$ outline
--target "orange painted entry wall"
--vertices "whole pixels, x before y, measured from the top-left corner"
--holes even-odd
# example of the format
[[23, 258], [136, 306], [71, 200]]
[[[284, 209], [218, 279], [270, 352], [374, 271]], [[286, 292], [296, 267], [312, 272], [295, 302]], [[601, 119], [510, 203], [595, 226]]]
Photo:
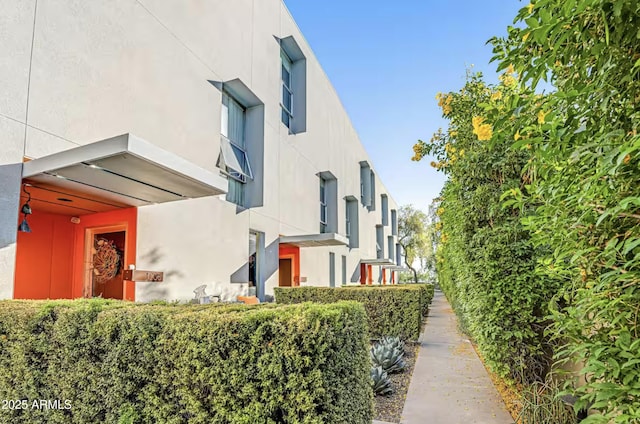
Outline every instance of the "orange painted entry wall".
[[291, 285], [292, 287], [296, 287], [300, 285], [300, 247], [286, 244], [279, 244], [279, 260], [291, 260], [291, 267], [292, 265], [291, 274], [292, 278]]
[[[71, 223], [71, 216], [52, 214], [36, 210], [28, 217], [31, 233], [18, 232], [14, 286], [14, 299], [67, 299], [88, 297], [85, 288], [88, 265], [86, 258], [87, 250], [86, 241], [88, 230], [94, 229], [99, 232], [100, 227], [110, 228], [116, 226], [125, 230], [123, 234], [113, 236], [124, 249], [122, 268], [127, 268], [129, 264], [135, 264], [136, 256], [136, 239], [137, 207], [81, 216], [78, 224]], [[135, 300], [135, 286], [133, 282], [127, 281], [122, 283], [122, 288], [109, 288], [102, 296], [130, 300]]]

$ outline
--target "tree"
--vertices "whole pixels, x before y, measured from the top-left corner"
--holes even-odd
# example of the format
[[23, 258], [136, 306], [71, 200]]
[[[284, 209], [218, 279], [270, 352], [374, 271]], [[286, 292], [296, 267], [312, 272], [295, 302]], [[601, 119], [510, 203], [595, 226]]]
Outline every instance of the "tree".
[[405, 254], [405, 265], [413, 272], [414, 278], [414, 282], [418, 283], [418, 271], [414, 265], [414, 261], [418, 260], [423, 264], [429, 264], [433, 255], [432, 245], [430, 242], [428, 217], [425, 213], [415, 208], [411, 205], [405, 205], [400, 208], [398, 222], [398, 242], [401, 246]]

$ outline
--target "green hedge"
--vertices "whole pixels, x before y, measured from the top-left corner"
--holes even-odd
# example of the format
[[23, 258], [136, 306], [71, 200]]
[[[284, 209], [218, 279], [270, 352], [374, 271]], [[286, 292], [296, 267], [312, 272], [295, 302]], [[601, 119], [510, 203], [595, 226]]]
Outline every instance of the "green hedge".
[[376, 339], [385, 336], [398, 336], [406, 340], [417, 340], [420, 333], [423, 298], [423, 291], [421, 287], [409, 285], [403, 286], [387, 285], [389, 286], [349, 286], [340, 288], [316, 287], [275, 288], [276, 302], [280, 304], [289, 304], [307, 302], [329, 303], [345, 300], [353, 300], [363, 303], [367, 314], [370, 337]]
[[358, 287], [367, 288], [391, 288], [389, 289], [400, 287], [416, 287], [420, 289], [420, 302], [422, 314], [425, 318], [428, 314], [429, 308], [434, 296], [434, 285], [429, 283], [404, 283], [406, 284], [382, 285], [374, 285], [346, 286], [342, 286], [345, 287], [354, 288]]
[[[72, 302], [0, 302], [0, 400], [28, 400], [27, 410], [0, 409], [0, 423], [267, 423], [370, 423], [372, 418], [372, 393], [369, 384], [368, 333], [363, 306], [352, 301], [326, 305], [309, 304], [290, 306], [135, 305], [123, 302], [93, 300]], [[60, 400], [61, 409], [34, 409], [33, 400]], [[71, 408], [66, 410], [64, 400], [69, 400]]]

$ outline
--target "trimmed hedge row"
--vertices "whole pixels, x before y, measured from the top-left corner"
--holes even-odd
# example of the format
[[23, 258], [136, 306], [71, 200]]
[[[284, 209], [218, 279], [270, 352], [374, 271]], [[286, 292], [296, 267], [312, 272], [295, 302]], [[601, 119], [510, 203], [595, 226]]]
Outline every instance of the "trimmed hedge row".
[[[369, 380], [368, 334], [363, 306], [354, 302], [342, 302], [330, 305], [309, 304], [290, 306], [136, 305], [124, 302], [84, 300], [60, 302], [0, 302], [0, 399], [13, 400], [12, 408], [0, 409], [0, 423], [243, 423], [370, 423], [372, 419], [372, 393]], [[58, 409], [34, 407], [33, 400], [59, 400]], [[27, 400], [27, 409], [15, 409], [18, 400]]]
[[434, 295], [434, 285], [429, 283], [404, 283], [406, 284], [382, 285], [360, 286], [350, 286], [353, 287], [379, 287], [383, 288], [406, 287], [418, 287], [420, 290], [420, 300], [422, 315], [426, 317], [428, 315], [429, 307], [433, 299]]
[[291, 304], [307, 302], [330, 303], [345, 300], [354, 300], [362, 303], [366, 311], [370, 338], [375, 339], [385, 336], [397, 336], [405, 340], [418, 340], [422, 321], [423, 289], [417, 285], [397, 286], [391, 285], [387, 286], [349, 286], [340, 288], [320, 287], [297, 287], [293, 288], [275, 287], [276, 302], [280, 304]]

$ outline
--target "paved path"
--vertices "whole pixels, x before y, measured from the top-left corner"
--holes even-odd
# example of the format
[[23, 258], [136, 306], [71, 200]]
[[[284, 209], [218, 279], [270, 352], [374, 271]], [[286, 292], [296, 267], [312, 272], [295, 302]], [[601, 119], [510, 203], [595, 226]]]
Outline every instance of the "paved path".
[[485, 369], [467, 338], [460, 334], [457, 329], [457, 319], [441, 290], [436, 290], [425, 330], [420, 339], [420, 347], [402, 416], [401, 424], [514, 424]]

